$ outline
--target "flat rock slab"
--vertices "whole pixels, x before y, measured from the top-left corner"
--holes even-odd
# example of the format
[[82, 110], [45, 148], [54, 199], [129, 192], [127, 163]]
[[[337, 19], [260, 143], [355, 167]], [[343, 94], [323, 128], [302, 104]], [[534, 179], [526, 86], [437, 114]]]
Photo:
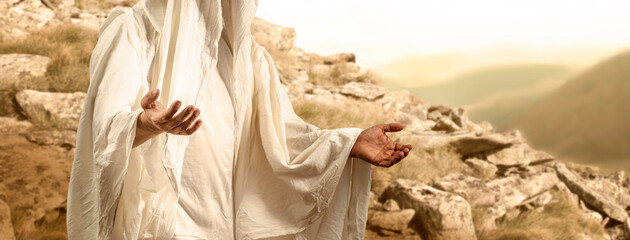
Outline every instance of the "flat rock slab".
[[39, 130], [35, 131], [29, 131], [20, 135], [24, 136], [28, 141], [42, 145], [56, 145], [65, 147], [70, 148], [74, 148], [76, 144], [76, 132], [68, 130], [61, 131], [51, 130]]
[[34, 123], [43, 125], [47, 125], [54, 128], [68, 130], [75, 130], [77, 129], [84, 100], [87, 94], [82, 92], [68, 93], [61, 93], [43, 92], [32, 90], [22, 90], [16, 94], [16, 99], [19, 105], [23, 110], [26, 116]]
[[496, 133], [486, 133], [488, 134], [466, 136], [461, 138], [456, 141], [453, 141], [451, 145], [463, 156], [467, 156], [473, 154], [504, 148], [524, 141], [520, 132], [516, 130], [511, 131]]
[[385, 89], [379, 86], [373, 84], [362, 82], [351, 82], [342, 86], [340, 90], [340, 94], [347, 95], [359, 98], [363, 98], [371, 101], [376, 99], [385, 95], [386, 91]]
[[387, 188], [381, 197], [383, 199], [395, 199], [403, 209], [409, 208], [414, 209], [416, 213], [412, 221], [411, 226], [421, 235], [423, 239], [434, 240], [450, 239], [471, 240], [476, 240], [475, 230], [472, 219], [471, 208], [467, 201], [458, 195], [442, 191], [412, 180], [402, 179], [397, 179], [394, 183]]
[[612, 219], [622, 223], [626, 222], [628, 218], [628, 214], [622, 206], [618, 204], [615, 200], [610, 198], [609, 196], [600, 194], [600, 192], [589, 187], [585, 180], [575, 174], [562, 163], [556, 163], [555, 168], [559, 179], [564, 182], [567, 187], [574, 193], [578, 195], [580, 199], [588, 204], [599, 212], [606, 215]]
[[25, 78], [42, 76], [46, 73], [48, 65], [50, 64], [50, 58], [44, 56], [28, 54], [0, 54], [0, 80], [2, 81], [23, 79]]
[[536, 150], [532, 148], [526, 143], [519, 143], [506, 148], [501, 149], [495, 152], [488, 154], [487, 160], [495, 165], [508, 167], [513, 166], [526, 166], [532, 164], [534, 164], [551, 161], [555, 159], [553, 156], [545, 152]]
[[493, 208], [495, 214], [493, 217], [498, 218], [502, 216], [509, 210], [530, 202], [556, 185], [559, 181], [554, 172], [543, 172], [534, 175], [526, 176], [514, 175], [486, 182], [476, 178], [457, 173], [449, 175], [434, 182], [434, 186], [441, 190], [457, 194], [467, 200], [472, 206]]
[[500, 149], [508, 147], [514, 144], [520, 143], [524, 141], [519, 131], [497, 132], [491, 132], [480, 134], [469, 131], [460, 131], [462, 132], [447, 133], [430, 132], [409, 134], [400, 134], [399, 139], [402, 143], [408, 140], [420, 143], [419, 144], [418, 148], [423, 149], [433, 149], [443, 147], [452, 147], [459, 154], [465, 157], [471, 155]]

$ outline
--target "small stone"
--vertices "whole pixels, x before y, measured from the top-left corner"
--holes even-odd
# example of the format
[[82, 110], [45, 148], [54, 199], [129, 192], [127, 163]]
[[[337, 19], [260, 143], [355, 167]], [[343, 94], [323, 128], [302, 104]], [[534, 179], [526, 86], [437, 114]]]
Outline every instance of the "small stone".
[[468, 165], [468, 166], [472, 168], [474, 172], [479, 178], [484, 179], [490, 179], [490, 178], [494, 177], [498, 170], [498, 168], [494, 165], [486, 161], [475, 158], [470, 158], [465, 161]]
[[432, 130], [437, 131], [444, 131], [448, 133], [453, 132], [460, 130], [461, 130], [461, 127], [459, 126], [449, 118], [444, 116], [440, 116], [440, 118], [436, 121], [436, 125], [432, 128]]
[[396, 211], [392, 212], [382, 211], [374, 211], [371, 215], [368, 220], [369, 225], [377, 227], [381, 229], [395, 231], [400, 232], [408, 228], [409, 224], [414, 216], [415, 212], [413, 209], [406, 209], [404, 210]]
[[386, 211], [392, 212], [396, 211], [400, 211], [400, 208], [398, 204], [395, 200], [391, 199], [387, 199], [383, 205], [383, 209]]

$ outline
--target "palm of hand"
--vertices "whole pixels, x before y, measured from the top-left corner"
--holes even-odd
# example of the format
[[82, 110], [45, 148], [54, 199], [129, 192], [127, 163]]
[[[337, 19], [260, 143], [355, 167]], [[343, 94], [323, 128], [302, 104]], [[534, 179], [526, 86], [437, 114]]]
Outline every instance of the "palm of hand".
[[168, 113], [167, 108], [158, 101], [154, 101], [151, 105], [144, 109], [147, 118], [150, 119], [151, 126], [156, 129], [162, 131], [167, 131], [163, 125], [158, 123], [162, 122], [161, 120], [166, 118], [166, 116]]
[[143, 99], [141, 104], [144, 111], [140, 117], [141, 125], [151, 132], [157, 133], [164, 132], [181, 135], [189, 135], [196, 131], [201, 126], [201, 120], [196, 120], [200, 113], [200, 110], [191, 105], [183, 109], [180, 113], [176, 115], [181, 105], [181, 101], [175, 101], [168, 109], [157, 100], [160, 91], [155, 90], [147, 94]]
[[358, 137], [351, 154], [364, 160], [376, 166], [389, 167], [395, 164], [407, 156], [408, 152], [412, 149], [412, 145], [404, 145], [395, 142], [388, 137], [384, 132], [393, 132], [402, 130], [403, 126], [402, 124], [381, 124], [369, 128], [363, 131]]

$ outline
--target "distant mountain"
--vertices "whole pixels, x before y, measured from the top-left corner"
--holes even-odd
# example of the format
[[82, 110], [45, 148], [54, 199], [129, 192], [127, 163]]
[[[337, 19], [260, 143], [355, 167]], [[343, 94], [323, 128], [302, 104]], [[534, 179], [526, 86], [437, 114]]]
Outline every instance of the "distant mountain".
[[597, 47], [591, 46], [569, 46], [557, 48], [536, 48], [524, 45], [512, 44], [504, 44], [486, 48], [434, 53], [418, 54], [404, 57], [372, 69], [384, 78], [384, 82], [392, 82], [408, 88], [420, 87], [447, 81], [468, 72], [475, 71], [489, 66], [514, 65], [525, 63], [554, 64], [563, 66], [570, 69], [581, 70], [591, 66], [594, 60], [603, 58], [620, 52], [620, 46]]
[[409, 90], [429, 102], [442, 104], [455, 107], [478, 104], [484, 100], [492, 98], [499, 94], [509, 96], [516, 92], [528, 92], [535, 91], [543, 86], [559, 85], [558, 82], [564, 80], [571, 73], [568, 69], [560, 65], [544, 64], [515, 64], [513, 65], [503, 65], [486, 67], [462, 74], [442, 83], [422, 87], [410, 88]]
[[626, 51], [607, 59], [569, 80], [554, 92], [533, 106], [511, 125], [522, 130], [527, 139], [536, 146], [545, 149], [558, 156], [577, 160], [611, 168], [623, 168], [630, 169], [630, 51]]

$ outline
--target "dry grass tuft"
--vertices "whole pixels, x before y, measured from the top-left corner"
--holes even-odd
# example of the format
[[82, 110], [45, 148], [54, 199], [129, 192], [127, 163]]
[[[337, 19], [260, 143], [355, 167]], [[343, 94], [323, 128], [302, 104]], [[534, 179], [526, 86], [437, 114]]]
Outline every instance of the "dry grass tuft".
[[389, 116], [385, 115], [383, 110], [378, 105], [373, 103], [355, 100], [351, 100], [344, 104], [327, 103], [318, 101], [312, 101], [301, 99], [293, 102], [293, 106], [295, 113], [305, 121], [315, 125], [323, 129], [346, 128], [351, 127], [362, 128], [364, 129], [377, 124], [385, 123], [389, 120]]
[[313, 84], [326, 88], [331, 88], [343, 85], [349, 82], [352, 80], [342, 77], [344, 74], [349, 73], [358, 72], [358, 67], [353, 63], [343, 62], [330, 65], [316, 65], [310, 66], [307, 72], [309, 79]]
[[82, 27], [73, 25], [62, 25], [54, 27], [42, 29], [41, 31], [34, 32], [27, 38], [23, 40], [9, 41], [0, 43], [0, 54], [16, 53], [35, 54], [50, 57], [51, 61], [45, 76], [29, 79], [17, 79], [8, 83], [4, 83], [0, 87], [5, 88], [9, 86], [18, 89], [32, 89], [44, 91], [65, 92], [87, 91], [89, 83], [89, 63], [92, 52], [98, 37], [97, 31]]
[[[396, 165], [387, 170], [392, 176], [393, 179], [401, 178], [417, 180], [424, 183], [429, 184], [434, 180], [454, 172], [460, 172], [467, 168], [466, 164], [461, 161], [461, 156], [454, 151], [451, 147], [446, 146], [434, 149], [419, 149], [412, 150], [406, 158]], [[420, 146], [420, 143], [416, 142], [405, 142], [405, 144], [411, 144], [415, 146]]]
[[[493, 230], [478, 232], [478, 239], [483, 240], [548, 240], [562, 240], [581, 239], [582, 234], [593, 237], [591, 239], [605, 239], [605, 231], [598, 222], [591, 219], [586, 216], [580, 211], [578, 207], [571, 203], [560, 193], [556, 191], [551, 191], [554, 197], [551, 203], [548, 204], [542, 212], [531, 211], [523, 212], [515, 219], [508, 221], [497, 221], [497, 228]], [[484, 216], [475, 216], [476, 224]], [[472, 211], [476, 215], [484, 211]]]

